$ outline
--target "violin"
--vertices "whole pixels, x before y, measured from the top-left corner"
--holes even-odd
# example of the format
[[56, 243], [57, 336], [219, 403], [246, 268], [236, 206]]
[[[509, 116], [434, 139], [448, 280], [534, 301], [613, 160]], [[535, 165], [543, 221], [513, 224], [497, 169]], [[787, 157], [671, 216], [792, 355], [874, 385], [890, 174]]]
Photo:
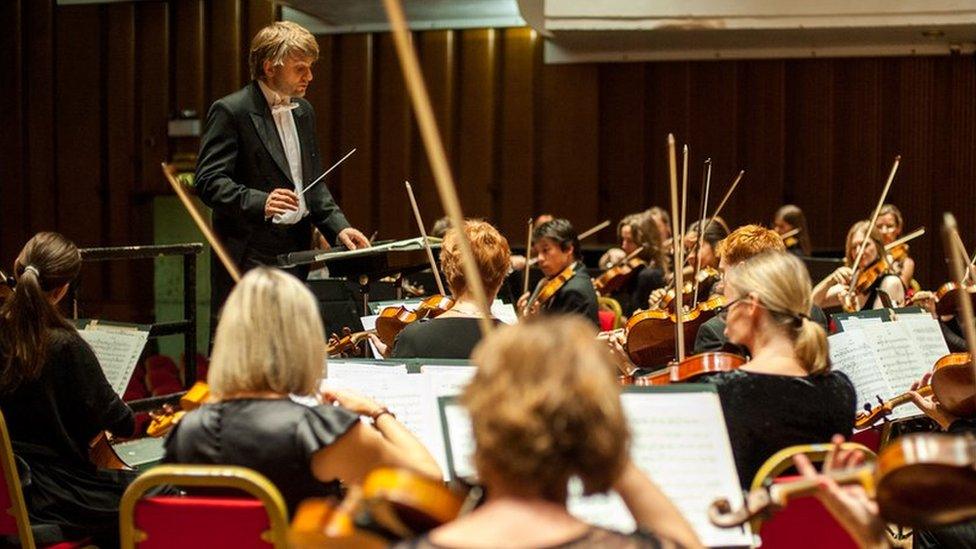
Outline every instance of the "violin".
[[[698, 290], [698, 295], [709, 295], [714, 287], [722, 278], [721, 273], [715, 269], [710, 267], [706, 267], [699, 270], [694, 276], [695, 286], [690, 282], [685, 283], [682, 295], [682, 303], [686, 306], [690, 306], [694, 303], [696, 286]], [[659, 307], [664, 310], [674, 311], [675, 297], [675, 292], [673, 286], [662, 298]]]
[[411, 310], [404, 306], [388, 307], [381, 310], [376, 322], [375, 332], [383, 343], [392, 348], [399, 333], [409, 324], [421, 319], [435, 318], [453, 307], [455, 302], [452, 298], [441, 295], [434, 295], [422, 301], [416, 308]]
[[[870, 427], [877, 423], [889, 415], [898, 407], [912, 402], [910, 392], [905, 392], [886, 401], [879, 399], [879, 403], [875, 408], [865, 403], [865, 410], [858, 411], [855, 417], [855, 429], [865, 429]], [[927, 396], [932, 394], [932, 389], [931, 385], [927, 385], [919, 388], [917, 392], [923, 396]]]
[[785, 248], [790, 249], [795, 247], [799, 245], [799, 240], [797, 236], [801, 230], [800, 228], [794, 228], [780, 235]]
[[947, 282], [938, 288], [936, 292], [936, 313], [941, 316], [954, 316], [958, 309], [959, 300], [967, 293], [971, 301], [976, 305], [976, 285], [972, 285], [966, 286], [964, 290], [960, 285], [954, 282]]
[[456, 518], [462, 511], [465, 498], [446, 486], [438, 479], [432, 479], [404, 469], [380, 468], [368, 474], [362, 486], [351, 486], [344, 500], [337, 505], [326, 499], [314, 498], [303, 501], [296, 511], [289, 533], [289, 541], [295, 547], [387, 547], [391, 542], [414, 538]]
[[[594, 288], [599, 295], [606, 296], [612, 294], [628, 283], [637, 270], [647, 265], [645, 260], [635, 257], [631, 257], [622, 263], [608, 269], [594, 280]], [[637, 250], [642, 250], [642, 247]]]
[[[890, 266], [884, 257], [880, 257], [866, 267], [856, 272], [855, 271], [856, 278], [853, 283], [854, 295], [859, 295], [867, 293], [870, 288], [875, 284], [880, 277], [890, 273]], [[852, 298], [849, 302], [843, 300], [842, 306], [845, 311], [851, 313], [859, 311], [857, 300]]]
[[362, 354], [359, 345], [363, 340], [367, 339], [369, 334], [376, 331], [365, 331], [353, 333], [350, 328], [344, 327], [342, 331], [343, 335], [332, 334], [329, 338], [327, 344], [327, 353], [329, 357], [342, 356], [359, 356]]
[[[675, 326], [678, 318], [675, 313], [662, 310], [639, 311], [630, 317], [625, 327], [626, 341], [624, 347], [631, 360], [640, 367], [652, 367], [666, 364], [675, 358]], [[694, 339], [700, 326], [714, 315], [717, 309], [726, 303], [724, 296], [719, 295], [702, 302], [692, 310], [682, 313], [682, 327], [685, 337], [686, 349], [690, 350], [693, 345]]]
[[653, 372], [646, 376], [638, 377], [633, 380], [634, 385], [641, 386], [653, 386], [668, 385], [676, 383], [691, 382], [701, 376], [713, 373], [726, 372], [737, 369], [746, 363], [746, 359], [738, 354], [724, 352], [708, 352], [688, 357], [676, 364], [671, 364], [667, 368]]
[[523, 311], [523, 316], [528, 316], [535, 306], [541, 306], [548, 302], [575, 274], [575, 263], [573, 263], [552, 278], [542, 281], [528, 301]]

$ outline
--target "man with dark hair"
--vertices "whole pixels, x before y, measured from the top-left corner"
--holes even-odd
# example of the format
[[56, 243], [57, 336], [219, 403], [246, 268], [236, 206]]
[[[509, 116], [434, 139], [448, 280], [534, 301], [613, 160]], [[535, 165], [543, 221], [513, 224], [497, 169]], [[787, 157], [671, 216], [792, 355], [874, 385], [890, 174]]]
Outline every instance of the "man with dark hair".
[[580, 246], [577, 233], [569, 221], [562, 219], [553, 219], [537, 226], [533, 232], [533, 245], [538, 265], [545, 277], [531, 294], [526, 293], [519, 299], [518, 308], [527, 315], [569, 313], [583, 315], [599, 326], [598, 313], [598, 301], [592, 282], [580, 258]]
[[[313, 224], [329, 239], [338, 241], [351, 249], [368, 247], [368, 239], [348, 222], [323, 182], [303, 193], [303, 189], [324, 171], [315, 137], [314, 112], [310, 103], [302, 98], [312, 78], [311, 67], [320, 54], [315, 39], [305, 28], [290, 22], [276, 22], [260, 30], [253, 39], [249, 57], [252, 81], [242, 89], [215, 102], [210, 109], [202, 138], [195, 179], [199, 196], [213, 211], [214, 230], [225, 245], [231, 258], [243, 272], [259, 265], [276, 265], [276, 255], [310, 248]], [[214, 319], [234, 282], [220, 263], [212, 261], [212, 315]], [[293, 274], [304, 279], [308, 269], [292, 269]]]

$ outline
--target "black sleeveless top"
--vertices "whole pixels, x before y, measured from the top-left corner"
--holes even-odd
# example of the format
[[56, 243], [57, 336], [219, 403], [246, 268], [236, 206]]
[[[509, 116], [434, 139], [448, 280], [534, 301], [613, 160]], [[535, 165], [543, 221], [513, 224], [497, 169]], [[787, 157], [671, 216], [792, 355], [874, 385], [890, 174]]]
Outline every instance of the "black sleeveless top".
[[359, 416], [341, 407], [330, 405], [310, 407], [285, 399], [240, 399], [208, 404], [186, 414], [169, 435], [165, 443], [164, 462], [177, 463], [234, 465], [247, 467], [265, 475], [279, 490], [287, 503], [290, 516], [299, 502], [307, 498], [339, 495], [340, 487], [338, 481], [324, 483], [313, 476], [311, 469], [311, 455], [335, 441], [359, 421]]

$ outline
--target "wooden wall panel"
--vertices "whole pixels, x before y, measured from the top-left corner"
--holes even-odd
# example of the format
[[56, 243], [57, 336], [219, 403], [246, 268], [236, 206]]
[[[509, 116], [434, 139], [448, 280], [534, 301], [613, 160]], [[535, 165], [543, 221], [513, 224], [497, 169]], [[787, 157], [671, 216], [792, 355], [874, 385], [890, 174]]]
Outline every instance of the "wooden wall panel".
[[499, 87], [499, 99], [498, 164], [497, 173], [503, 205], [495, 212], [494, 221], [508, 237], [512, 246], [524, 246], [527, 219], [536, 214], [534, 205], [536, 180], [535, 171], [538, 164], [535, 159], [536, 93], [542, 47], [542, 41], [531, 29], [504, 29], [503, 34], [501, 80]]
[[[337, 109], [333, 106], [338, 98], [338, 94], [332, 93], [332, 87], [337, 84], [335, 74], [337, 65], [336, 60], [335, 36], [317, 36], [317, 41], [320, 51], [319, 61], [313, 65], [313, 81], [307, 89], [305, 98], [316, 107], [315, 113], [316, 137], [320, 150], [323, 166], [327, 168], [346, 153], [335, 150], [335, 141], [334, 136], [338, 134], [336, 127], [337, 119], [336, 115]], [[328, 185], [335, 198], [341, 203], [341, 197], [335, 184], [331, 174], [324, 184]]]
[[[351, 223], [369, 236], [379, 225], [373, 213], [373, 202], [376, 198], [372, 168], [374, 160], [373, 149], [373, 111], [374, 107], [373, 38], [370, 34], [343, 35], [338, 42], [342, 62], [339, 72], [339, 85], [336, 89], [340, 95], [339, 109], [341, 114], [339, 142], [339, 150], [344, 152], [357, 147], [357, 153], [342, 166], [335, 181], [342, 200], [340, 204]], [[325, 107], [316, 106], [317, 111]], [[394, 235], [384, 235], [388, 239]]]
[[498, 33], [495, 29], [463, 30], [460, 38], [458, 124], [455, 140], [457, 155], [455, 175], [463, 208], [466, 214], [472, 217], [491, 217], [499, 190], [495, 180], [493, 157], [496, 134], [496, 88]]
[[[644, 67], [638, 64], [617, 64], [600, 67], [599, 109], [603, 117], [599, 129], [599, 197], [600, 201], [599, 218], [613, 221], [611, 227], [600, 232], [591, 242], [602, 242], [611, 243], [616, 241], [616, 222], [626, 215], [634, 211], [636, 205], [649, 203], [650, 194], [647, 171], [648, 161], [645, 152], [645, 105], [643, 98], [646, 83]], [[620, 197], [631, 197], [627, 202]]]
[[[30, 211], [28, 231], [22, 236], [29, 236], [41, 230], [53, 230], [57, 229], [59, 183], [56, 178], [55, 96], [59, 89], [55, 77], [54, 0], [23, 0], [25, 22], [24, 47], [25, 65], [31, 68], [25, 76], [24, 101], [26, 132], [25, 169], [23, 183], [27, 188], [26, 193]], [[24, 243], [21, 238], [16, 245], [17, 250]], [[60, 90], [70, 90], [61, 85]]]
[[[0, 80], [0, 126], [6, 130], [0, 133], [0, 171], [2, 175], [4, 192], [0, 194], [0, 235], [4, 236], [0, 241], [0, 260], [15, 256], [18, 250], [14, 242], [25, 240], [26, 234], [25, 220], [28, 214], [25, 188], [17, 183], [24, 177], [23, 162], [25, 147], [23, 140], [24, 115], [21, 103], [24, 98], [24, 83], [22, 79], [22, 41], [24, 22], [24, 14], [19, 1], [0, 3], [0, 20], [5, 22], [0, 31], [0, 51], [6, 52], [0, 59], [0, 72], [6, 76]], [[0, 267], [4, 272], [8, 272], [12, 266], [3, 260]]]
[[[457, 165], [454, 142], [455, 131], [456, 65], [456, 40], [459, 33], [451, 30], [418, 33], [413, 35], [418, 48], [421, 66], [445, 149], [452, 171]], [[428, 158], [415, 118], [411, 109], [412, 124], [410, 137], [411, 151], [411, 182], [422, 218], [428, 229], [444, 214]]]
[[209, 9], [206, 21], [206, 40], [208, 71], [206, 102], [208, 107], [214, 101], [240, 88], [242, 71], [246, 65], [241, 64], [241, 51], [242, 47], [240, 22], [242, 17], [240, 0], [212, 0], [206, 3]]
[[[689, 199], [688, 203], [689, 217], [700, 216], [702, 195], [701, 184], [703, 164], [706, 158], [712, 158], [712, 174], [709, 198], [708, 211], [713, 212], [727, 189], [732, 179], [744, 166], [740, 158], [738, 135], [744, 125], [749, 126], [753, 122], [740, 116], [741, 103], [738, 99], [741, 76], [740, 66], [736, 63], [696, 62], [688, 65], [688, 110], [689, 126], [687, 135], [678, 135], [682, 143], [687, 142], [691, 147], [691, 159], [689, 163]], [[663, 186], [667, 183], [666, 165], [651, 174], [652, 180]], [[657, 197], [648, 202], [662, 205], [669, 199], [665, 193], [664, 199]], [[751, 172], [742, 184], [753, 183]], [[663, 149], [659, 144], [656, 154], [661, 157]], [[730, 212], [726, 210], [721, 215], [727, 219]], [[659, 134], [654, 136], [659, 140], [663, 136]]]
[[136, 22], [138, 37], [136, 86], [139, 117], [137, 121], [141, 145], [139, 152], [140, 158], [139, 190], [157, 194], [168, 194], [170, 188], [161, 172], [160, 163], [169, 158], [169, 144], [167, 134], [167, 126], [170, 113], [169, 60], [169, 6], [163, 2], [145, 2], [138, 4], [136, 12]]
[[241, 33], [239, 37], [240, 42], [238, 48], [240, 59], [240, 82], [246, 82], [250, 80], [250, 76], [248, 60], [250, 42], [260, 29], [276, 21], [276, 9], [274, 0], [244, 0], [242, 15], [243, 20]]
[[374, 179], [377, 188], [382, 190], [375, 194], [373, 217], [379, 222], [374, 226], [384, 240], [396, 235], [417, 235], [416, 224], [407, 200], [404, 182], [410, 178], [411, 135], [410, 100], [406, 92], [404, 80], [399, 72], [399, 63], [391, 35], [385, 34], [378, 37], [376, 43], [376, 56], [377, 76], [375, 82], [375, 91], [378, 108], [376, 124], [379, 129], [375, 134]]
[[176, 110], [193, 110], [203, 116], [208, 105], [204, 104], [205, 37], [204, 30], [205, 5], [203, 0], [175, 0], [171, 5], [173, 25], [176, 29], [173, 52], [173, 72], [175, 76], [173, 84], [173, 103]]

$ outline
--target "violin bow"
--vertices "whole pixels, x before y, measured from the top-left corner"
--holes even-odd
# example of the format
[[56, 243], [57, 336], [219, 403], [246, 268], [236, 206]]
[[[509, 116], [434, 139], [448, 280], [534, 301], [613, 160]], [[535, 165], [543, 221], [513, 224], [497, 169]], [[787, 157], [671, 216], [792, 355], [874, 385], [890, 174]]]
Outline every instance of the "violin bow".
[[[946, 212], [944, 216], [942, 235], [945, 248], [949, 256], [949, 260], [952, 276], [958, 283], [960, 288], [964, 288], [963, 282], [964, 278], [963, 265], [968, 261], [968, 254], [962, 249], [956, 221], [952, 213]], [[976, 326], [974, 322], [973, 305], [969, 298], [958, 299], [958, 311], [963, 320], [961, 324], [971, 358], [976, 355]], [[972, 361], [974, 379], [976, 379], [976, 361]]]
[[442, 279], [433, 254], [422, 218], [411, 185], [409, 181], [405, 181], [405, 185], [406, 189], [420, 233], [423, 239], [426, 252], [431, 268], [433, 272], [438, 290], [441, 295], [446, 295]]
[[610, 225], [610, 220], [608, 219], [592, 227], [586, 231], [578, 235], [578, 239], [581, 241], [604, 229]]
[[[710, 188], [711, 170], [711, 158], [706, 158], [703, 168], [703, 182], [701, 216], [698, 225], [700, 229], [704, 224], [707, 210], [708, 198]], [[694, 278], [693, 309], [697, 306], [699, 294], [699, 280], [697, 274], [701, 267], [701, 255], [697, 253], [695, 271], [696, 275]]]
[[682, 155], [681, 204], [681, 219], [680, 224], [684, 232], [687, 230], [687, 187], [688, 171], [689, 149], [688, 145], [684, 143], [682, 150]]
[[161, 165], [164, 175], [191, 217], [210, 244], [224, 267], [236, 283], [240, 281], [241, 275], [239, 268], [232, 260], [222, 244], [191, 200], [182, 185], [176, 178], [173, 167], [163, 161]]
[[[888, 251], [917, 238], [924, 235], [926, 231], [924, 226], [923, 226], [900, 238], [891, 242], [885, 246], [885, 251]], [[785, 237], [790, 233], [782, 235]], [[797, 231], [800, 229], [795, 229], [793, 230]]]
[[675, 142], [673, 134], [668, 133], [667, 146], [669, 172], [672, 231], [675, 239], [673, 247], [673, 256], [675, 268], [674, 275], [676, 299], [675, 304], [675, 328], [676, 360], [680, 363], [684, 358], [683, 301], [682, 291], [684, 286], [683, 281], [683, 235], [679, 230], [678, 224], [680, 220], [679, 216], [677, 172]]
[[854, 271], [852, 275], [848, 290], [849, 294], [853, 293], [857, 283], [859, 273], [861, 269], [860, 264], [863, 254], [870, 239], [870, 236], [893, 181], [899, 167], [901, 156], [897, 155], [895, 159], [883, 190], [871, 217], [867, 227], [865, 236], [858, 249], [852, 268]]
[[785, 241], [787, 239], [791, 237], [795, 236], [799, 234], [801, 230], [800, 228], [795, 228], [780, 235], [781, 240]]
[[418, 57], [411, 40], [400, 0], [382, 0], [391, 26], [394, 43], [433, 175], [443, 207], [452, 221], [452, 225], [460, 231], [458, 242], [462, 258], [462, 266], [467, 283], [477, 301], [482, 313], [479, 324], [484, 336], [491, 332], [492, 327], [490, 307], [482, 278], [477, 268], [470, 241], [463, 230], [465, 222], [460, 203], [430, 99], [420, 68]]
[[526, 261], [523, 274], [523, 295], [529, 291], [529, 277], [531, 264], [530, 257], [531, 259], [532, 235], [534, 224], [534, 220], [530, 216], [527, 223], [526, 252]]

